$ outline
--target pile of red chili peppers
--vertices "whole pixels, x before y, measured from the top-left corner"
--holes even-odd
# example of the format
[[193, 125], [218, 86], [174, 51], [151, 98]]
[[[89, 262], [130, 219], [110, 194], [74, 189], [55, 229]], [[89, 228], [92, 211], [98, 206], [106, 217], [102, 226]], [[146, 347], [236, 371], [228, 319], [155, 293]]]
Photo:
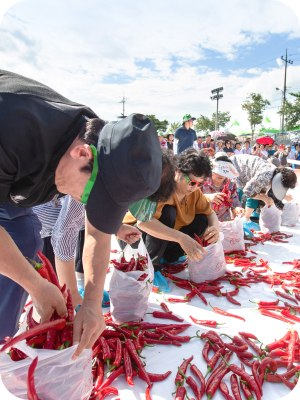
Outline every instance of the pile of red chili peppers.
[[[148, 259], [145, 257], [138, 254], [138, 256], [136, 259], [133, 257], [129, 260], [131, 261], [126, 261], [124, 255], [118, 263], [116, 260], [111, 260], [111, 262], [117, 270], [124, 272], [142, 271], [146, 271], [148, 268]], [[138, 278], [138, 281], [144, 281], [148, 276], [147, 272]]]

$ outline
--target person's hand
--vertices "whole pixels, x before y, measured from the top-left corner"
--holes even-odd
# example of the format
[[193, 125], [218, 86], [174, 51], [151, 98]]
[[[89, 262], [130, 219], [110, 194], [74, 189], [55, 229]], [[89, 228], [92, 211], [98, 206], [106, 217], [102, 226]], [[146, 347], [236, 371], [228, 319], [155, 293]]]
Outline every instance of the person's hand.
[[192, 261], [199, 261], [202, 257], [202, 253], [207, 254], [206, 250], [195, 240], [189, 236], [185, 234], [182, 234], [182, 235], [179, 242], [180, 245], [187, 255]]
[[205, 194], [205, 195], [209, 200], [211, 203], [220, 204], [221, 204], [223, 200], [226, 195], [225, 193], [215, 193], [211, 194]]
[[289, 201], [293, 200], [293, 199], [292, 195], [288, 194], [283, 198], [287, 201]]
[[219, 238], [220, 231], [217, 227], [213, 226], [211, 226], [207, 228], [203, 236], [204, 236], [204, 239], [208, 241], [209, 244], [216, 243]]
[[244, 216], [245, 214], [245, 210], [241, 207], [236, 207], [233, 211], [233, 212], [235, 216], [238, 215]]
[[49, 321], [54, 311], [56, 310], [59, 316], [63, 318], [67, 318], [67, 312], [66, 301], [58, 287], [53, 284], [42, 278], [41, 281], [34, 291], [29, 293], [32, 299], [36, 309], [41, 318], [41, 324]]
[[75, 309], [79, 304], [81, 306], [83, 302], [83, 299], [80, 294], [78, 290], [77, 289], [72, 292], [71, 291], [72, 298], [72, 302]]
[[122, 224], [117, 234], [118, 238], [119, 238], [125, 242], [130, 245], [136, 242], [140, 239], [141, 235], [141, 232], [136, 228], [129, 225], [123, 224]]
[[102, 312], [101, 301], [99, 300], [84, 300], [82, 306], [78, 311], [75, 317], [73, 328], [73, 344], [78, 346], [72, 357], [72, 360], [75, 361], [85, 348], [90, 349], [101, 334], [104, 330], [106, 326]]

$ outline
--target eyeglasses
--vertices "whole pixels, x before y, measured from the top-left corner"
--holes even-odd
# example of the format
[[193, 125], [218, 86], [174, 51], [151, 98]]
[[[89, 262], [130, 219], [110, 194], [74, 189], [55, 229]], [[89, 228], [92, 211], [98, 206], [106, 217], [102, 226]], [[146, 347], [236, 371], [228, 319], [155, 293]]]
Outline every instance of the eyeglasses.
[[199, 188], [203, 186], [204, 184], [204, 182], [199, 182], [201, 183], [194, 181], [196, 180], [190, 180], [190, 179], [186, 173], [185, 176], [185, 177], [188, 184], [188, 186], [193, 187], [196, 185]]

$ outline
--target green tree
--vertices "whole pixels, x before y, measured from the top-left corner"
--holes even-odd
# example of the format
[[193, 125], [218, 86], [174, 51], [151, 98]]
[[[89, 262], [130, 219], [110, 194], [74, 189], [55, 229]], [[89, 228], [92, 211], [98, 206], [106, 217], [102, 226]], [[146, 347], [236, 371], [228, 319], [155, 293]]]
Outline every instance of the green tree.
[[169, 122], [166, 120], [161, 121], [154, 116], [156, 115], [145, 115], [148, 117], [152, 120], [155, 126], [156, 130], [160, 130], [164, 132], [166, 132]]
[[292, 129], [297, 126], [300, 125], [300, 92], [296, 93], [288, 93], [294, 97], [293, 101], [288, 101], [286, 100], [284, 106], [283, 104], [280, 110], [279, 110], [278, 114], [283, 115], [284, 113], [285, 122], [285, 126], [286, 126], [288, 130]]
[[[203, 131], [207, 133], [215, 130], [216, 113], [214, 113], [213, 112], [211, 120], [210, 118], [200, 114], [200, 118], [197, 118], [194, 127], [197, 132], [202, 131]], [[218, 112], [218, 127], [225, 127], [228, 123], [230, 121], [231, 117], [229, 112]]]
[[263, 120], [263, 112], [270, 103], [267, 99], [263, 99], [263, 97], [258, 93], [250, 93], [242, 105], [242, 109], [246, 111], [247, 111], [248, 117], [248, 121], [249, 121], [252, 133], [252, 139], [253, 141], [253, 137], [256, 126], [260, 124]]
[[178, 121], [179, 122], [173, 122], [170, 124], [170, 128], [172, 131], [177, 129], [181, 127], [182, 126], [182, 122]]

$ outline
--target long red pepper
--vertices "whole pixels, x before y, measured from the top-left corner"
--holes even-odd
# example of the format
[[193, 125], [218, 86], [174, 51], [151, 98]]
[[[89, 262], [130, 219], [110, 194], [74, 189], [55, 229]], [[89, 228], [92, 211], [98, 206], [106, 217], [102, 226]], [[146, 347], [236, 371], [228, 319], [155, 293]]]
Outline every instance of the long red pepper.
[[[167, 331], [162, 329], [163, 328], [156, 328], [156, 331], [160, 332], [164, 335], [168, 337], [169, 339], [179, 341], [177, 342], [184, 343], [189, 342], [193, 337], [187, 336], [183, 336], [173, 335]], [[194, 337], [198, 337], [199, 336], [194, 336]]]
[[191, 376], [187, 377], [181, 370], [179, 367], [178, 369], [180, 373], [186, 380], [186, 382], [191, 388], [196, 397], [197, 400], [201, 400], [201, 391], [196, 382]]
[[157, 300], [162, 308], [166, 313], [172, 313], [166, 303], [162, 302], [160, 302]]
[[229, 362], [230, 358], [231, 358], [232, 352], [226, 352], [226, 353], [223, 358], [224, 358], [217, 367], [211, 374], [208, 378], [206, 384], [206, 388], [208, 388], [211, 383], [220, 372], [221, 371], [225, 369], [227, 369], [226, 363], [225, 361]]
[[288, 347], [288, 362], [287, 369], [288, 371], [292, 369], [292, 367], [295, 357], [295, 349], [296, 343], [298, 339], [298, 332], [293, 329], [290, 336], [290, 339]]
[[293, 390], [295, 388], [296, 384], [293, 383], [288, 381], [288, 380], [282, 377], [281, 375], [275, 374], [290, 390]]
[[227, 368], [225, 368], [221, 370], [215, 376], [214, 378], [208, 386], [207, 385], [206, 391], [207, 399], [210, 400], [214, 395], [220, 383], [224, 377], [229, 371], [229, 369]]
[[[154, 374], [147, 372], [147, 374], [149, 378], [151, 383], [160, 382], [166, 379], [166, 378], [173, 372], [169, 371], [163, 374]], [[145, 380], [143, 374], [140, 373], [140, 370], [138, 373], [139, 377], [143, 380]]]
[[184, 386], [181, 386], [177, 387], [175, 400], [184, 400], [185, 398], [186, 392], [186, 388]]
[[[277, 374], [279, 375], [283, 378], [285, 379], [289, 379], [293, 377], [297, 371], [298, 373], [299, 371], [299, 367], [295, 367], [283, 374]], [[265, 380], [269, 382], [276, 382], [280, 383], [281, 381], [281, 379], [275, 375], [273, 374], [269, 373], [264, 376], [264, 380]]]
[[116, 355], [115, 359], [113, 363], [113, 364], [117, 369], [120, 365], [122, 360], [122, 347], [121, 342], [119, 338], [117, 338], [116, 341]]
[[256, 383], [260, 390], [261, 396], [263, 396], [262, 386], [260, 382], [259, 376], [257, 371], [259, 366], [260, 366], [260, 362], [257, 360], [253, 362], [252, 369], [252, 374]]
[[[71, 325], [66, 325], [61, 334], [61, 342], [66, 345], [65, 346], [65, 347], [72, 346], [73, 344], [73, 324], [69, 324]], [[72, 323], [74, 320], [74, 310], [73, 306], [72, 297], [70, 290], [68, 288], [67, 293], [67, 312], [68, 310], [67, 322]]]
[[[179, 367], [183, 374], [185, 374], [188, 366], [191, 361], [192, 361], [194, 357], [192, 355], [191, 357], [183, 361], [183, 362]], [[175, 378], [175, 383], [176, 387], [181, 386], [183, 385], [184, 379], [178, 369], [178, 371]]]
[[101, 389], [110, 385], [117, 377], [123, 373], [124, 373], [124, 366], [120, 366], [119, 368], [112, 372], [108, 378], [103, 382], [99, 388], [96, 388], [95, 386], [96, 391], [98, 389]]
[[224, 354], [225, 348], [220, 348], [209, 361], [207, 365], [207, 372], [204, 378], [214, 369], [220, 357], [220, 356]]
[[240, 393], [238, 382], [237, 376], [234, 374], [232, 374], [230, 378], [231, 388], [233, 395], [235, 399], [236, 400], [242, 400]]
[[217, 323], [216, 321], [210, 320], [198, 320], [194, 318], [191, 316], [189, 316], [193, 322], [199, 325], [201, 325], [213, 327], [217, 327], [217, 325], [222, 325], [226, 323]]
[[147, 381], [148, 386], [151, 386], [151, 383], [143, 364], [132, 342], [128, 339], [125, 342], [125, 344], [131, 356], [135, 362], [137, 366], [145, 377], [146, 383]]
[[173, 314], [164, 312], [156, 311], [152, 312], [154, 313], [146, 313], [148, 314], [152, 314], [154, 318], [158, 318], [174, 320], [175, 321], [182, 322], [185, 320]]
[[160, 327], [165, 329], [168, 330], [180, 328], [185, 327], [189, 327], [193, 325], [189, 324], [163, 324], [155, 323], [141, 322], [140, 325], [141, 330], [151, 329], [155, 329], [156, 327]]
[[278, 367], [277, 368], [277, 363], [271, 358], [269, 357], [267, 357], [263, 359], [260, 365], [259, 370], [260, 370], [259, 377], [260, 386], [262, 387], [264, 381], [265, 369], [268, 365], [268, 367], [272, 372], [276, 372]]
[[40, 259], [45, 266], [47, 270], [52, 283], [58, 287], [59, 288], [60, 288], [58, 280], [52, 265], [51, 263], [46, 256], [45, 256], [39, 251], [38, 250], [37, 254]]
[[66, 320], [64, 319], [58, 319], [58, 320], [47, 322], [36, 327], [28, 330], [14, 337], [7, 341], [4, 345], [0, 350], [0, 352], [3, 352], [9, 348], [13, 346], [20, 341], [31, 338], [40, 334], [48, 332], [51, 329], [55, 329], [59, 330], [63, 329], [66, 324]]
[[229, 336], [225, 334], [221, 334], [221, 336], [225, 336], [231, 339], [232, 340], [232, 344], [225, 343], [225, 347], [234, 352], [240, 352], [238, 353], [244, 352], [248, 350], [248, 346], [247, 343], [245, 343], [244, 339], [242, 339], [237, 336], [235, 336], [232, 338]]
[[128, 351], [126, 347], [124, 347], [123, 350], [123, 357], [125, 372], [126, 379], [127, 383], [131, 386], [135, 385], [134, 384], [132, 380], [132, 366], [130, 356]]
[[212, 307], [214, 312], [219, 314], [222, 315], [236, 318], [241, 320], [246, 321], [244, 318], [234, 314], [229, 313], [216, 307], [211, 306], [210, 302], [209, 305]]
[[239, 302], [229, 295], [230, 294], [226, 292], [226, 296], [227, 300], [233, 304], [241, 306], [241, 303]]
[[[118, 390], [117, 389], [113, 387], [107, 386], [107, 387], [100, 389], [96, 394], [96, 400], [103, 400], [106, 396], [114, 394], [119, 394]], [[97, 397], [98, 396], [100, 397]]]
[[275, 292], [277, 295], [289, 300], [295, 302], [298, 306], [298, 303], [296, 299], [289, 295], [285, 293], [278, 290], [275, 291]]
[[52, 282], [45, 264], [43, 263], [44, 264], [37, 263], [37, 262], [26, 257], [33, 265], [35, 270], [45, 279], [52, 283]]
[[259, 346], [250, 339], [245, 336], [242, 335], [242, 333], [238, 333], [243, 337], [243, 339], [252, 349], [256, 351], [256, 352], [259, 356], [260, 358], [263, 354], [264, 356], [266, 353], [265, 351], [261, 350]]
[[277, 319], [283, 322], [294, 324], [295, 323], [285, 318], [270, 311], [269, 311], [262, 309], [260, 309], [256, 311], [259, 311], [262, 315]]
[[228, 388], [225, 382], [221, 382], [219, 386], [219, 388], [221, 392], [225, 398], [227, 400], [234, 400], [232, 396], [230, 396]]
[[[205, 332], [201, 334], [201, 338], [204, 339], [209, 339], [211, 342], [216, 344], [220, 346], [221, 347], [225, 347], [225, 344], [219, 335], [214, 331], [210, 330], [210, 331]], [[197, 332], [198, 334], [198, 331]]]
[[238, 332], [239, 334], [240, 335], [244, 338], [257, 340], [257, 338], [254, 334], [243, 332]]
[[[144, 340], [142, 338], [141, 343], [142, 345], [146, 344], [147, 345], [152, 344], [157, 345], [155, 344], [164, 345], [175, 345], [179, 347], [183, 346], [178, 341], [174, 340], [164, 340], [166, 339], [158, 340], [146, 337]], [[152, 347], [154, 346], [149, 346]]]
[[254, 392], [257, 398], [257, 400], [261, 400], [260, 390], [259, 389], [254, 379], [246, 372], [245, 371], [234, 364], [230, 364], [230, 366], [226, 361], [226, 363], [229, 368], [229, 370], [239, 376], [240, 376], [241, 379], [247, 382], [250, 387]]
[[286, 310], [285, 309], [281, 309], [283, 310], [280, 310], [281, 315], [282, 315], [288, 318], [294, 320], [292, 321], [300, 322], [300, 318], [292, 314]]
[[31, 307], [27, 315], [27, 324], [29, 329], [35, 328], [33, 327], [40, 325], [35, 321], [34, 320], [32, 314], [33, 316], [33, 307]]
[[200, 393], [201, 397], [202, 397], [205, 391], [205, 380], [201, 372], [197, 367], [195, 364], [189, 364], [191, 365], [190, 369], [196, 376], [199, 380], [201, 385]]
[[36, 368], [38, 360], [38, 357], [36, 357], [32, 362], [29, 367], [27, 377], [27, 394], [28, 400], [40, 400], [38, 396], [37, 395], [34, 382], [34, 372]]
[[204, 345], [202, 349], [202, 355], [205, 361], [208, 363], [210, 359], [209, 360], [208, 354], [211, 348], [212, 348], [211, 343], [208, 339], [207, 341]]

